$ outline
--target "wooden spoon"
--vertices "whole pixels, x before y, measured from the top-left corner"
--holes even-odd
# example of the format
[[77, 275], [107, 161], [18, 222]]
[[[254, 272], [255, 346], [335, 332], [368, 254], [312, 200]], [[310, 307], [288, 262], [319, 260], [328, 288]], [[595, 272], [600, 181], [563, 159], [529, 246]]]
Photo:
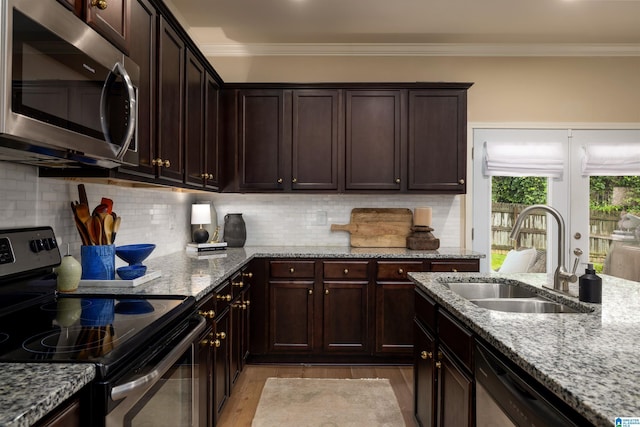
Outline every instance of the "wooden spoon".
[[121, 221], [121, 217], [117, 216], [116, 217], [113, 223], [112, 235], [111, 244], [113, 244], [115, 243], [116, 235], [119, 229]]
[[102, 223], [103, 235], [103, 243], [109, 245], [113, 243], [112, 241], [112, 237], [114, 221], [112, 216], [111, 215], [107, 215], [103, 218]]
[[78, 206], [71, 201], [71, 207], [74, 214], [74, 221], [80, 235], [81, 239], [83, 245], [89, 245], [91, 244], [87, 229], [84, 223], [81, 222], [76, 213], [76, 206]]
[[88, 205], [89, 207], [88, 200], [86, 190], [84, 184], [78, 184], [78, 188], [80, 203], [86, 205], [88, 209]]
[[85, 225], [91, 216], [88, 205], [86, 205], [81, 203], [75, 205], [75, 211], [76, 215], [80, 221]]

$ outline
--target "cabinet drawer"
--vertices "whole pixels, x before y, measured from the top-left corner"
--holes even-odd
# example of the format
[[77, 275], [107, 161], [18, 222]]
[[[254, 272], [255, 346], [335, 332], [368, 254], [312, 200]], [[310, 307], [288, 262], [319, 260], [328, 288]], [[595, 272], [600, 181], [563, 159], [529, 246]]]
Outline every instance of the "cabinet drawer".
[[461, 325], [447, 313], [439, 309], [437, 313], [438, 335], [442, 344], [448, 347], [460, 362], [472, 372], [473, 349], [474, 343], [473, 335], [465, 327]]
[[368, 261], [325, 261], [323, 264], [323, 275], [324, 279], [367, 279]]
[[407, 279], [407, 272], [417, 272], [424, 271], [423, 262], [419, 261], [392, 262], [384, 261], [377, 261], [377, 280], [395, 280], [409, 282], [411, 281]]
[[271, 277], [278, 278], [314, 278], [314, 271], [315, 261], [270, 261], [270, 271]]
[[416, 317], [422, 324], [426, 326], [434, 333], [436, 332], [436, 302], [430, 298], [420, 292], [416, 291], [415, 294], [415, 313]]
[[438, 261], [431, 261], [430, 266], [431, 266], [430, 271], [435, 272], [479, 272], [479, 260], [440, 260]]

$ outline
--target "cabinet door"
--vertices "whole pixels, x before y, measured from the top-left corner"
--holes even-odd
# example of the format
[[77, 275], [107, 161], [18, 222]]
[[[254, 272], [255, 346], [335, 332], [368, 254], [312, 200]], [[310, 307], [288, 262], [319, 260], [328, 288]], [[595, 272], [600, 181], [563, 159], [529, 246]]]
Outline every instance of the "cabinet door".
[[184, 98], [184, 84], [185, 44], [174, 29], [161, 17], [160, 22], [158, 57], [158, 158], [154, 160], [158, 168], [158, 177], [162, 180], [182, 183], [184, 174], [184, 141], [183, 136], [184, 118], [183, 114]]
[[197, 348], [197, 357], [196, 355], [198, 383], [197, 383], [199, 399], [198, 406], [198, 426], [203, 427], [212, 426], [214, 421], [213, 412], [213, 406], [211, 403], [214, 397], [213, 390], [213, 377], [214, 363], [213, 365], [215, 351], [210, 342], [212, 331], [212, 327], [208, 326], [200, 337], [200, 344]]
[[437, 385], [436, 381], [434, 356], [436, 353], [436, 342], [432, 335], [417, 321], [414, 324], [415, 347], [414, 354], [414, 412], [416, 421], [420, 427], [430, 427], [435, 426], [436, 414], [436, 390]]
[[129, 54], [129, 30], [130, 8], [131, 0], [106, 0], [94, 2], [90, 0], [85, 0], [85, 16], [86, 22], [103, 36], [126, 54]]
[[369, 306], [369, 283], [344, 281], [336, 282], [332, 281], [324, 283], [323, 341], [325, 352], [331, 352], [366, 353], [369, 348], [368, 332]]
[[446, 260], [430, 261], [430, 272], [479, 272], [479, 259], [471, 259], [469, 260]]
[[473, 425], [473, 411], [472, 403], [473, 381], [456, 365], [445, 349], [440, 348], [438, 355], [440, 362], [438, 373], [438, 397], [437, 426], [441, 427], [456, 426], [464, 427]]
[[379, 353], [404, 353], [410, 355], [413, 348], [414, 291], [415, 286], [411, 284], [377, 282], [376, 287], [376, 325], [375, 350]]
[[340, 90], [295, 90], [292, 96], [292, 170], [291, 183], [292, 189], [309, 190], [338, 190], [343, 175], [340, 154], [340, 124], [339, 120]]
[[269, 281], [269, 308], [270, 350], [276, 352], [311, 352], [314, 346], [313, 338], [314, 324], [314, 308], [313, 304], [314, 298], [314, 281]]
[[136, 145], [139, 156], [139, 163], [138, 167], [124, 166], [118, 170], [130, 173], [151, 177], [155, 177], [155, 167], [152, 162], [156, 155], [156, 131], [155, 127], [156, 119], [156, 37], [156, 9], [146, 0], [133, 0], [131, 6], [131, 28], [130, 57], [140, 67], [140, 76], [137, 95], [137, 105], [138, 111]]
[[201, 187], [203, 186], [205, 177], [204, 174], [203, 155], [204, 151], [204, 114], [205, 78], [206, 74], [202, 64], [188, 48], [187, 50], [185, 69], [185, 75], [186, 79], [185, 88], [186, 97], [184, 102], [185, 114], [185, 183]]
[[401, 190], [401, 118], [402, 114], [401, 101], [401, 91], [397, 90], [348, 90], [346, 94], [346, 190]]
[[204, 135], [204, 167], [203, 169], [205, 177], [204, 186], [211, 189], [218, 189], [220, 184], [219, 154], [218, 131], [219, 86], [212, 76], [207, 72], [205, 86], [205, 112]]
[[239, 190], [282, 190], [289, 186], [289, 180], [284, 180], [289, 176], [290, 163], [287, 159], [285, 143], [284, 110], [284, 93], [280, 90], [241, 90], [238, 94], [239, 116], [238, 127], [238, 156]]
[[230, 361], [230, 342], [227, 336], [230, 330], [229, 317], [229, 309], [227, 308], [220, 313], [215, 321], [215, 333], [211, 338], [214, 342], [215, 349], [214, 356], [214, 371], [213, 375], [214, 387], [214, 392], [213, 407], [216, 423], [230, 394], [230, 375], [229, 371]]
[[466, 193], [466, 95], [466, 90], [436, 90], [432, 91], [409, 91], [408, 190], [417, 190], [449, 193]]

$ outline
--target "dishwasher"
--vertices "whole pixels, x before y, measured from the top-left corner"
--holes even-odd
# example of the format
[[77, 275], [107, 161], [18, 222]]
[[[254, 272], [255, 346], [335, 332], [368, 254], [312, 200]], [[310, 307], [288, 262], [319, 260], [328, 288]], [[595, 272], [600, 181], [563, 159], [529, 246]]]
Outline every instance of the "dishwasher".
[[476, 401], [476, 427], [541, 426], [549, 427], [556, 426], [588, 426], [592, 424], [556, 396], [537, 383], [534, 379], [518, 367], [483, 344], [477, 343], [475, 355]]

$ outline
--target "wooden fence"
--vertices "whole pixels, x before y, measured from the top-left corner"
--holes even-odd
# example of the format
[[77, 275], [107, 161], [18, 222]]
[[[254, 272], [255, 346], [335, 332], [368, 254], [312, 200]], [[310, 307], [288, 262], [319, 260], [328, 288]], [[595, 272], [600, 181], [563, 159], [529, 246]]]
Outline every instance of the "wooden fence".
[[[540, 250], [546, 250], [547, 244], [546, 232], [547, 228], [547, 215], [535, 213], [530, 215], [525, 219], [516, 245], [508, 238], [515, 222], [515, 217], [528, 205], [503, 203], [492, 203], [492, 252], [505, 253], [515, 247], [534, 247]], [[616, 214], [607, 214], [591, 211], [590, 216], [590, 231], [589, 242], [590, 262], [603, 263], [611, 242], [611, 234], [616, 228], [620, 217]]]

